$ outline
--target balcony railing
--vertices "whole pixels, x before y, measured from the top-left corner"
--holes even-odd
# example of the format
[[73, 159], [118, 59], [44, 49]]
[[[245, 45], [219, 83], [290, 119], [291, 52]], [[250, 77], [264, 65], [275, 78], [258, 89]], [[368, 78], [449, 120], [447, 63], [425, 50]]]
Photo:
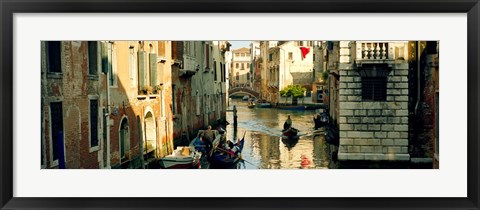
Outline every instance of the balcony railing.
[[373, 42], [357, 41], [356, 43], [357, 47], [356, 54], [356, 59], [359, 60], [394, 60], [394, 52], [392, 44], [387, 42]]

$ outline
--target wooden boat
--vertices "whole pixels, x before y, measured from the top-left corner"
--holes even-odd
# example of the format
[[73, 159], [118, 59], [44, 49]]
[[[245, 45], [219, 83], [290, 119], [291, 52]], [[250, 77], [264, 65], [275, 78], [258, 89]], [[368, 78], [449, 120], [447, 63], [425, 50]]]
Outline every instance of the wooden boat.
[[255, 107], [255, 103], [253, 102], [249, 102], [247, 106], [249, 107], [247, 108], [254, 108]]
[[323, 114], [319, 114], [321, 115], [313, 118], [315, 126], [314, 124], [315, 131], [316, 130], [317, 130], [327, 125], [328, 123], [328, 117], [326, 113], [321, 113]]
[[293, 148], [298, 142], [299, 141], [299, 137], [297, 136], [289, 137], [283, 136], [281, 139], [282, 143], [289, 149]]
[[192, 146], [180, 146], [176, 148], [176, 149], [172, 154], [168, 155], [163, 158], [159, 159], [159, 164], [161, 168], [170, 169], [179, 169], [198, 168], [200, 162], [200, 158], [201, 154], [195, 150]]
[[290, 106], [277, 106], [278, 109], [285, 110], [305, 110], [306, 108], [306, 106], [300, 105], [294, 105]]
[[283, 135], [283, 136], [291, 138], [294, 137], [296, 137], [299, 131], [299, 130], [292, 127], [291, 127], [287, 129], [282, 131]]
[[272, 106], [273, 105], [265, 100], [259, 100], [258, 102], [257, 100], [256, 106], [260, 108], [271, 108]]
[[331, 125], [327, 125], [326, 127], [325, 125], [325, 141], [330, 144], [338, 146], [339, 144], [339, 132], [338, 128], [335, 127]]
[[242, 98], [244, 102], [245, 101], [249, 100], [250, 97], [247, 95]]
[[222, 145], [219, 145], [219, 138], [217, 142], [217, 138], [214, 143], [214, 147], [211, 153], [207, 158], [210, 164], [209, 168], [214, 169], [233, 169], [241, 159], [240, 155], [244, 145], [244, 140], [245, 134], [244, 137], [236, 143], [235, 144], [236, 152], [222, 148]]

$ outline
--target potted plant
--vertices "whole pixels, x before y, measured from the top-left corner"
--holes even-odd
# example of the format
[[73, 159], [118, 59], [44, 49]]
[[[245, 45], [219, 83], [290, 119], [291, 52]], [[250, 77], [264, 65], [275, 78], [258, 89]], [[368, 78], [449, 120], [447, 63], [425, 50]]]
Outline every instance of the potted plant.
[[145, 86], [144, 86], [142, 90], [144, 94], [148, 94], [152, 93], [153, 88], [151, 86], [147, 85]]

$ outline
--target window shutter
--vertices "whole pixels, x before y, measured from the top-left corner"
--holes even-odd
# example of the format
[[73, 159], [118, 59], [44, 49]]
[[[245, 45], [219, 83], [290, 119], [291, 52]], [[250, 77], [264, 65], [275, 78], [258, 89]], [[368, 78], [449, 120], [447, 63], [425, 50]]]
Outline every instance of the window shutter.
[[149, 55], [150, 73], [150, 83], [152, 87], [156, 86], [157, 84], [157, 54], [154, 53], [150, 53]]
[[146, 80], [146, 70], [147, 66], [146, 59], [146, 52], [144, 51], [139, 51], [138, 54], [138, 86], [141, 90], [142, 89], [147, 85]]
[[101, 45], [101, 53], [102, 69], [102, 73], [108, 74], [108, 47], [106, 42], [102, 42]]

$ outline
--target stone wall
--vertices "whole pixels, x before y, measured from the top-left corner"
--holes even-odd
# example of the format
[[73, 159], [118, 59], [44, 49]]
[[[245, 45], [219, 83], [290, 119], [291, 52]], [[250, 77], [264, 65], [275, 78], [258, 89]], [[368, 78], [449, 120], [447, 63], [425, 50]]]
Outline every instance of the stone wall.
[[408, 151], [408, 63], [400, 61], [393, 64], [390, 72], [387, 78], [387, 92], [386, 101], [362, 101], [362, 78], [358, 72], [359, 68], [350, 63], [348, 64], [341, 64], [339, 68], [340, 79], [339, 88], [339, 116], [340, 143], [338, 156], [339, 160], [391, 160], [408, 161], [410, 158]]

